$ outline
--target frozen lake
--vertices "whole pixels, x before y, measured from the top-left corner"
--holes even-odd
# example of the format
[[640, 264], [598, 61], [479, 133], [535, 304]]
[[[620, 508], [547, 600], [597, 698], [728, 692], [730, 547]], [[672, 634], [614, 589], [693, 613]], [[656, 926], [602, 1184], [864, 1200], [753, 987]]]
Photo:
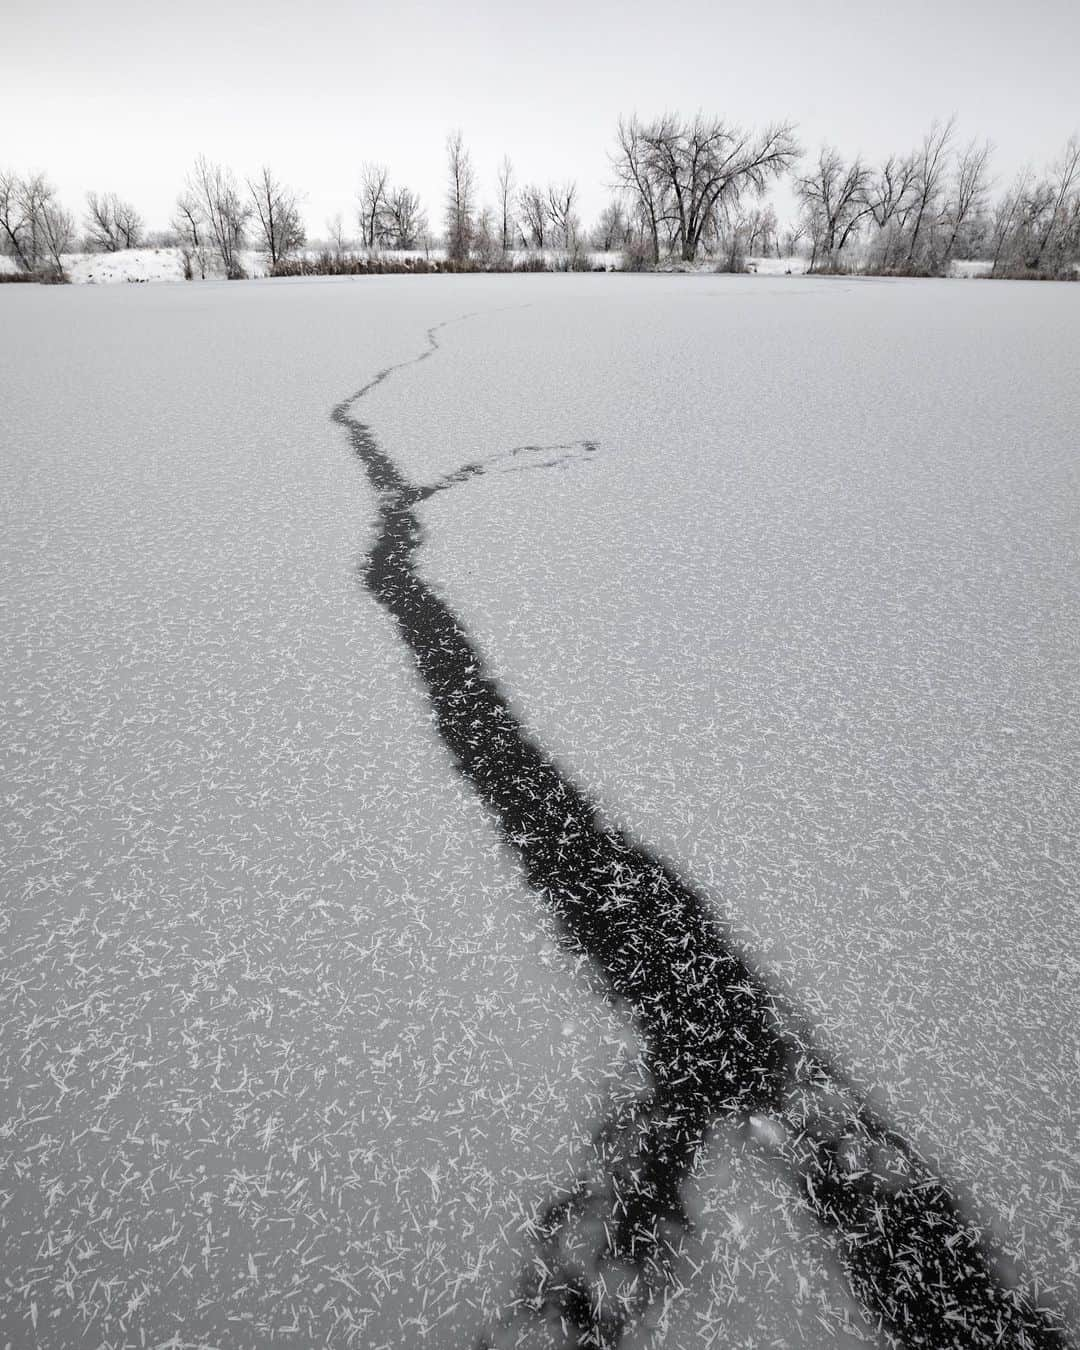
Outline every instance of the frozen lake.
[[[623, 831], [667, 866], [736, 937], [754, 971], [809, 1019], [852, 1086], [942, 1174], [1001, 1250], [1001, 1284], [1060, 1309], [1075, 1329], [1080, 1271], [1080, 380], [1080, 295], [1070, 286], [790, 278], [514, 276], [0, 290], [4, 871], [0, 954], [0, 1345], [365, 1346], [564, 1343], [518, 1305], [550, 1205], [598, 1167], [594, 1135], [647, 1090], [648, 1034], [586, 956], [569, 951], [525, 838], [507, 843], [512, 814], [455, 767], [431, 671], [401, 639], [408, 626], [362, 560], [395, 526], [358, 437], [420, 494], [412, 566], [457, 619], [519, 729], [598, 812], [607, 839]], [[838, 1237], [734, 1120], [720, 1120], [685, 1195], [694, 1222], [657, 1301], [624, 1345], [888, 1345], [847, 1288]], [[397, 368], [331, 421], [333, 409], [398, 362]]]

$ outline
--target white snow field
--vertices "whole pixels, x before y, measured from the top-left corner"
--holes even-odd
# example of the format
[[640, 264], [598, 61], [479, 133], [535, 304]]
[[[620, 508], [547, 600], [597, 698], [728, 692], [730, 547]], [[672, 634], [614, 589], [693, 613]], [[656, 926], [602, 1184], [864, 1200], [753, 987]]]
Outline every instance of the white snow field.
[[[378, 503], [332, 409], [387, 367], [437, 350], [389, 375], [354, 405], [387, 457], [418, 484], [486, 464], [416, 507], [426, 531], [415, 565], [463, 622], [525, 730], [617, 825], [660, 856], [734, 926], [758, 970], [812, 1017], [826, 1046], [879, 1111], [951, 1180], [1031, 1287], [1077, 1325], [1080, 1242], [1080, 293], [1069, 286], [779, 277], [529, 275], [328, 279], [164, 286], [0, 287], [0, 436], [3, 884], [0, 924], [0, 1346], [150, 1347], [551, 1345], [574, 1342], [520, 1314], [521, 1272], [534, 1260], [537, 1217], [592, 1164], [594, 1131], [645, 1088], [639, 1036], [584, 958], [575, 956], [444, 748], [412, 657], [360, 578]], [[848, 1291], [829, 1232], [757, 1156], [719, 1127], [687, 1201], [695, 1222], [666, 1292], [624, 1346], [893, 1345]]]

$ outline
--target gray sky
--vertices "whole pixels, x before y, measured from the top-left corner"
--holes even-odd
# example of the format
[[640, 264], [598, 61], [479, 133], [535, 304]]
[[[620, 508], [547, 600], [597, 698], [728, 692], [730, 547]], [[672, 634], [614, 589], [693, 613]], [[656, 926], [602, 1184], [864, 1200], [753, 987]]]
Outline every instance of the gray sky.
[[382, 0], [293, 2], [148, 4], [145, 0], [4, 0], [0, 42], [0, 165], [20, 171], [44, 169], [79, 215], [87, 188], [115, 190], [136, 203], [153, 229], [165, 226], [190, 163], [199, 152], [250, 175], [265, 161], [305, 194], [305, 212], [312, 236], [339, 210], [352, 222], [359, 166], [367, 158], [387, 163], [394, 180], [419, 190], [435, 226], [441, 222], [445, 134], [461, 126], [487, 198], [494, 200], [495, 168], [503, 152], [511, 153], [520, 181], [577, 178], [587, 224], [605, 201], [613, 130], [619, 113], [704, 109], [746, 124], [791, 118], [809, 150], [826, 137], [844, 150], [877, 156], [910, 148], [933, 118], [959, 113], [961, 135], [992, 138], [997, 179], [1008, 179], [1027, 161], [1044, 164], [1080, 125], [1080, 5], [1074, 0], [1032, 0], [1022, 8], [996, 0], [919, 0], [905, 5], [862, 3], [673, 6], [630, 0], [524, 5], [475, 0], [446, 4]]

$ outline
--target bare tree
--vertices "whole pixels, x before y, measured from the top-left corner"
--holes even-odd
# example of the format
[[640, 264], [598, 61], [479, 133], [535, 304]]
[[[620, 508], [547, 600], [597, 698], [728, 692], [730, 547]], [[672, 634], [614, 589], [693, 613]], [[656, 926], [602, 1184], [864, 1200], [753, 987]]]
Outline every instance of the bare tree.
[[579, 221], [576, 212], [577, 184], [571, 181], [561, 185], [549, 184], [546, 195], [546, 209], [552, 232], [552, 241], [556, 246], [570, 252], [576, 248]]
[[873, 270], [886, 271], [892, 267], [901, 248], [906, 222], [912, 206], [912, 195], [916, 172], [914, 156], [900, 158], [891, 155], [874, 177], [870, 191], [871, 218], [878, 231], [871, 252]]
[[418, 195], [406, 187], [392, 190], [387, 199], [385, 214], [385, 237], [391, 247], [400, 250], [414, 250], [420, 247], [421, 242], [427, 231], [427, 219]]
[[619, 182], [632, 198], [651, 246], [651, 261], [658, 264], [660, 260], [660, 224], [664, 207], [664, 185], [656, 180], [651, 170], [651, 156], [644, 128], [635, 115], [629, 121], [619, 120], [617, 132], [618, 148], [612, 162]]
[[70, 214], [59, 205], [54, 188], [43, 174], [38, 173], [22, 178], [12, 173], [0, 173], [0, 245], [25, 271], [33, 272], [47, 262], [58, 272], [62, 272], [60, 254], [71, 251], [74, 241], [74, 221]]
[[251, 195], [261, 243], [272, 267], [306, 244], [306, 235], [296, 193], [277, 179], [269, 167], [264, 166], [255, 180], [247, 180]]
[[198, 199], [189, 189], [178, 197], [172, 223], [180, 251], [184, 278], [188, 280], [193, 279], [195, 267], [199, 270], [200, 277], [206, 279], [209, 256], [209, 248], [205, 217]]
[[12, 172], [0, 172], [0, 242], [5, 253], [14, 258], [25, 271], [33, 271], [37, 261], [37, 252], [31, 219], [26, 210], [26, 201], [21, 180]]
[[709, 224], [710, 240], [710, 251], [718, 256], [718, 270], [740, 274], [748, 269], [746, 259], [749, 251], [750, 222], [748, 213], [737, 199], [733, 198], [720, 204], [710, 218]]
[[453, 261], [464, 261], [468, 259], [475, 225], [476, 195], [476, 181], [470, 155], [464, 144], [462, 132], [458, 129], [447, 137], [448, 175], [448, 186], [446, 212], [447, 256]]
[[84, 223], [88, 244], [105, 252], [117, 252], [121, 247], [119, 237], [114, 228], [110, 194], [100, 194], [89, 190], [86, 195], [87, 205], [87, 213]]
[[195, 197], [204, 220], [207, 235], [219, 257], [227, 277], [233, 279], [244, 276], [239, 254], [246, 242], [246, 227], [251, 215], [251, 208], [243, 198], [231, 170], [210, 163], [201, 155], [196, 161], [189, 183], [189, 194]]
[[765, 256], [775, 251], [779, 258], [778, 239], [778, 223], [774, 207], [767, 203], [750, 209], [747, 213], [746, 252], [752, 256]]
[[517, 202], [519, 227], [523, 243], [526, 248], [544, 249], [549, 241], [549, 215], [547, 197], [545, 190], [535, 185], [527, 185], [518, 193]]
[[1052, 171], [1053, 175], [1046, 185], [1044, 196], [1045, 205], [1040, 213], [1041, 219], [1034, 232], [1034, 246], [1027, 265], [1035, 271], [1040, 268], [1047, 253], [1059, 252], [1063, 258], [1067, 248], [1068, 228], [1076, 194], [1080, 187], [1080, 137], [1072, 136]]
[[617, 198], [613, 198], [603, 209], [592, 233], [592, 243], [596, 249], [607, 252], [623, 248], [630, 241], [630, 225], [623, 203]]
[[923, 254], [928, 260], [927, 267], [933, 268], [932, 244], [923, 233], [940, 222], [940, 199], [948, 162], [948, 150], [955, 128], [956, 117], [951, 117], [944, 125], [934, 121], [913, 158], [914, 172], [912, 186], [911, 228], [906, 260], [909, 267], [914, 266], [918, 258], [920, 238], [923, 238]]
[[986, 192], [986, 174], [992, 147], [988, 140], [980, 145], [973, 140], [958, 157], [954, 182], [944, 210], [944, 216], [949, 232], [941, 263], [942, 270], [947, 271], [962, 231], [971, 225], [973, 218], [983, 210]]
[[132, 204], [114, 197], [114, 226], [126, 250], [140, 247], [144, 238], [144, 223], [142, 217]]
[[860, 223], [873, 213], [872, 171], [857, 158], [847, 165], [835, 148], [824, 146], [812, 171], [794, 180], [796, 193], [804, 208], [812, 244], [811, 272], [823, 267], [831, 271], [839, 266], [841, 252], [857, 230]]
[[800, 219], [790, 223], [784, 232], [782, 241], [778, 240], [778, 257], [782, 248], [785, 256], [792, 258], [797, 255], [801, 241], [806, 237], [807, 230], [805, 221]]
[[495, 270], [505, 265], [505, 252], [502, 247], [500, 225], [498, 214], [492, 208], [485, 206], [477, 213], [473, 239], [473, 255], [483, 268]]
[[47, 247], [44, 215], [49, 204], [55, 197], [55, 190], [43, 174], [36, 173], [21, 181], [20, 189], [23, 217], [27, 221], [30, 252], [34, 267], [40, 265], [47, 255]]
[[348, 241], [345, 234], [343, 217], [340, 211], [335, 216], [327, 221], [326, 226], [329, 239], [336, 257], [340, 258], [346, 253], [348, 246]]
[[144, 231], [142, 218], [133, 205], [120, 199], [116, 193], [99, 194], [92, 191], [87, 193], [87, 212], [83, 223], [90, 245], [105, 252], [115, 252], [125, 249], [138, 248]]
[[718, 117], [705, 118], [701, 113], [688, 120], [670, 113], [647, 124], [620, 121], [615, 167], [622, 183], [632, 191], [653, 236], [654, 252], [658, 259], [660, 224], [669, 223], [675, 247], [686, 262], [695, 260], [703, 241], [736, 206], [746, 192], [762, 193], [768, 180], [788, 171], [798, 151], [791, 126], [779, 123], [751, 133]]
[[509, 156], [505, 155], [499, 165], [497, 176], [497, 184], [499, 196], [500, 231], [501, 247], [504, 254], [511, 248], [514, 232], [513, 206], [515, 186], [515, 178], [513, 166]]
[[760, 252], [764, 256], [774, 252], [778, 259], [780, 255], [779, 240], [779, 222], [775, 207], [769, 203], [759, 209], [759, 218], [758, 227], [760, 231]]
[[1025, 200], [1027, 196], [1032, 173], [1031, 167], [1025, 167], [1018, 176], [1013, 186], [997, 203], [994, 210], [990, 230], [991, 276], [997, 274], [1000, 265], [1006, 258], [1013, 240], [1017, 223], [1022, 219]]
[[51, 195], [43, 204], [41, 214], [41, 232], [47, 259], [53, 272], [62, 280], [64, 274], [62, 255], [71, 251], [74, 246], [76, 225], [74, 216], [57, 202], [55, 196]]
[[875, 178], [871, 193], [872, 214], [877, 225], [884, 230], [896, 216], [905, 216], [911, 204], [911, 194], [916, 172], [914, 158], [910, 156], [901, 159], [891, 155], [885, 162]]
[[376, 248], [383, 240], [389, 193], [389, 173], [387, 167], [375, 163], [367, 162], [362, 166], [361, 183], [359, 194], [359, 221], [361, 229], [361, 239], [363, 246], [369, 249]]

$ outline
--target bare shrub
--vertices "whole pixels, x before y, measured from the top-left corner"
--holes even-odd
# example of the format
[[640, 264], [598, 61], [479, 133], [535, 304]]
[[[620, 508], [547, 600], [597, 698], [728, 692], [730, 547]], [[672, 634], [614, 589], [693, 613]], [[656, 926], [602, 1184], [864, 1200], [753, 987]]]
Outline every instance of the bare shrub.
[[624, 243], [621, 252], [621, 270], [632, 272], [639, 272], [647, 270], [656, 264], [655, 250], [651, 238], [640, 230], [630, 234]]
[[472, 263], [419, 257], [393, 258], [353, 254], [337, 255], [329, 249], [325, 249], [316, 256], [284, 259], [268, 272], [271, 277], [387, 275], [410, 274], [457, 273], [481, 270]]
[[552, 271], [551, 266], [543, 254], [536, 252], [529, 252], [525, 256], [514, 259], [512, 271], [520, 273], [542, 273]]

